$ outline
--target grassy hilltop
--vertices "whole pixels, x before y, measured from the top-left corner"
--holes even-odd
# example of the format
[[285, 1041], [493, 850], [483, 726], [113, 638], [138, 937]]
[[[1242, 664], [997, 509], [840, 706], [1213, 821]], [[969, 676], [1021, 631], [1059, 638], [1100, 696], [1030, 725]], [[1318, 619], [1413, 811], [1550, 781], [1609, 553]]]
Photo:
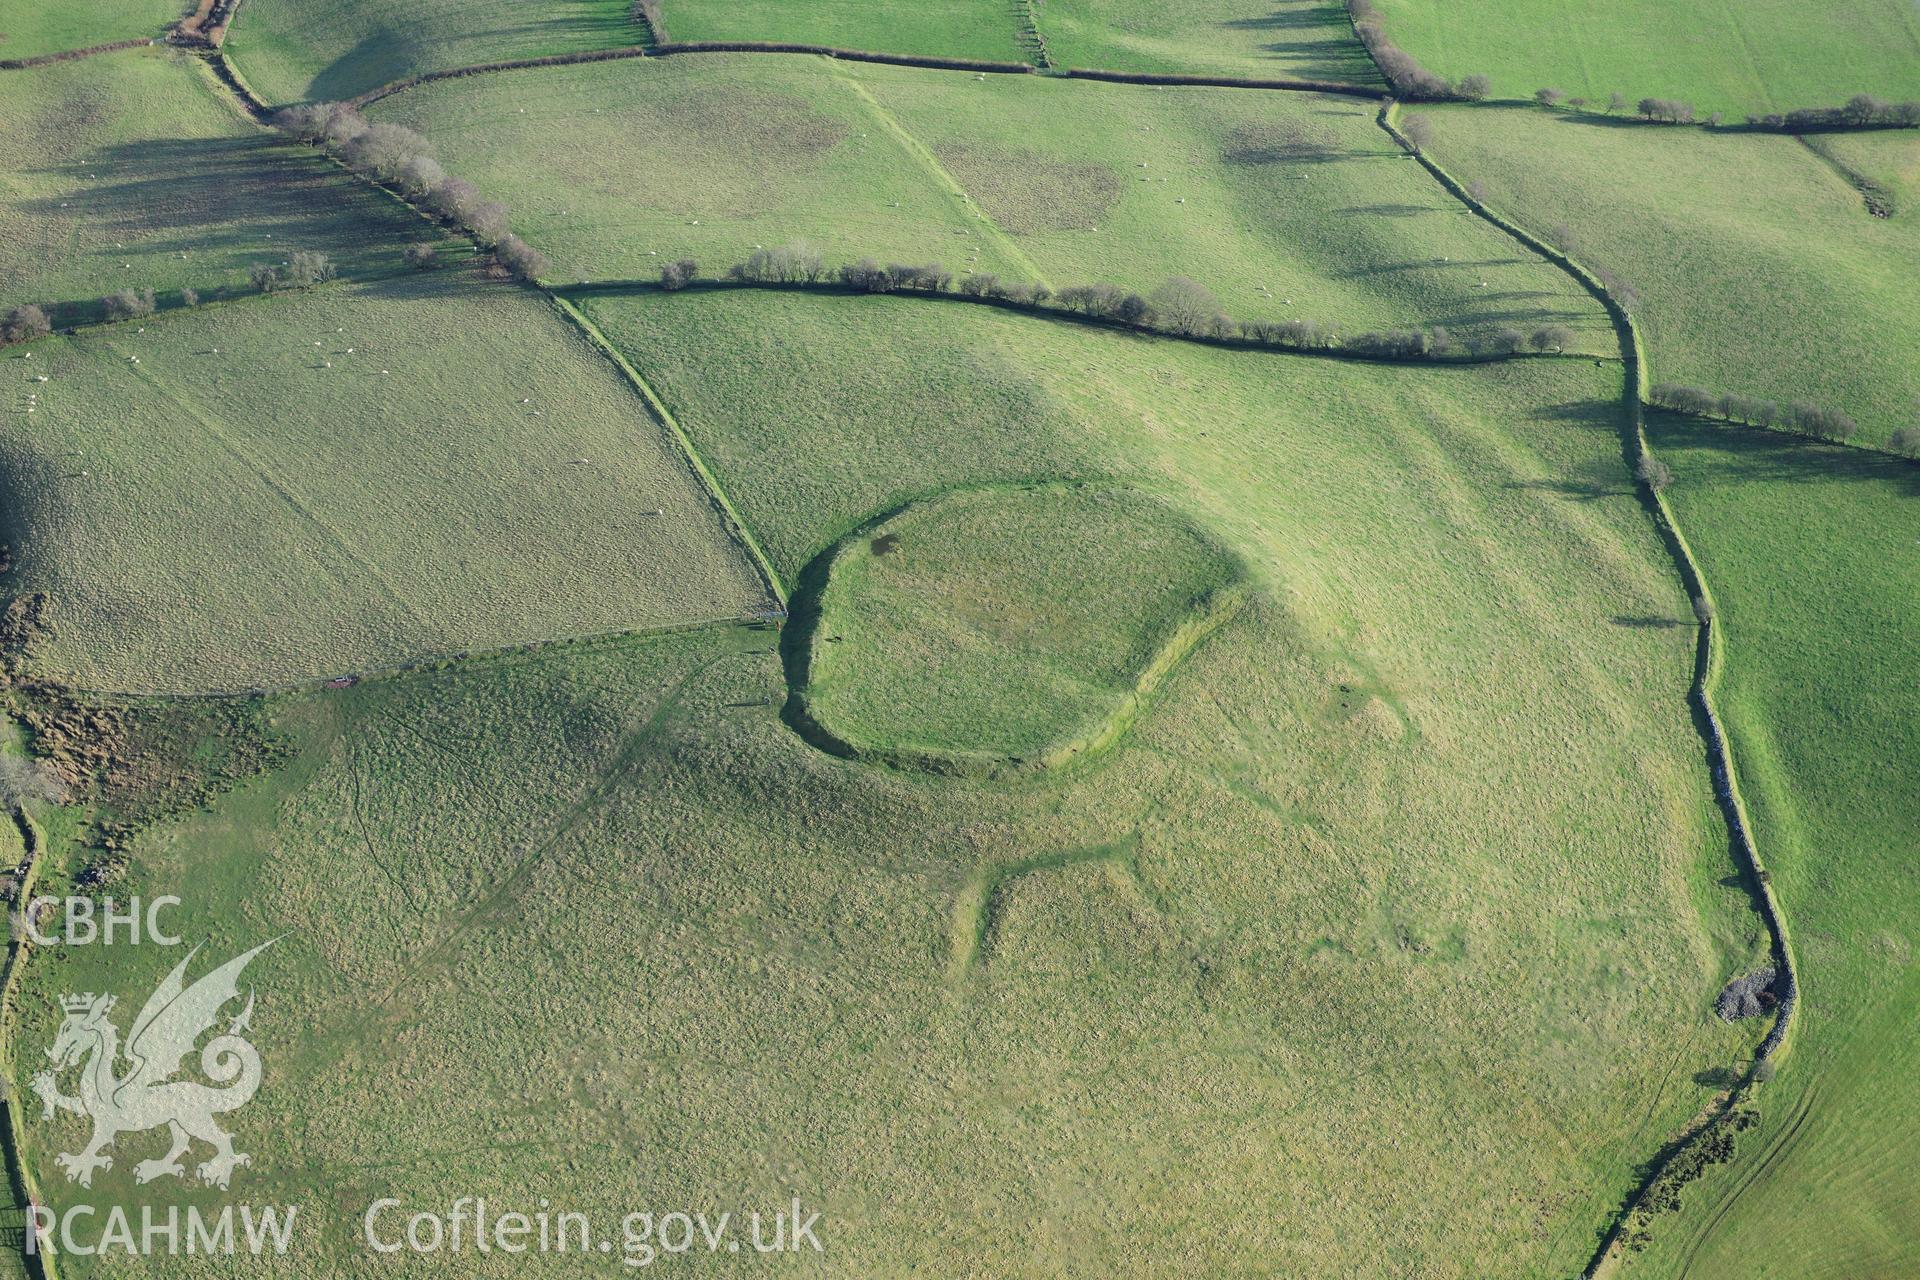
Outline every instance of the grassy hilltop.
[[[1332, 0], [646, 0], [244, 0], [223, 50], [146, 46], [0, 74], [0, 861], [0, 894], [181, 895], [180, 931], [220, 959], [275, 938], [248, 973], [267, 1084], [236, 1120], [235, 1200], [302, 1206], [288, 1257], [61, 1255], [61, 1277], [575, 1276], [623, 1268], [617, 1225], [628, 1212], [818, 1209], [827, 1251], [799, 1268], [827, 1275], [1224, 1276], [1835, 1280], [1920, 1274], [1916, 1147], [1914, 675], [1920, 439], [1920, 132], [1655, 127], [1603, 109], [1610, 92], [1689, 99], [1702, 116], [1920, 95], [1920, 18], [1901, 0], [1717, 10], [1617, 0], [1573, 10], [1376, 0], [1386, 33], [1447, 80], [1490, 74], [1495, 102], [1391, 105], [1362, 93], [1076, 79], [1062, 69], [1385, 84]], [[180, 956], [152, 949], [16, 943], [0, 1013], [10, 1108], [0, 1109], [0, 1276], [39, 1274], [13, 1242], [26, 1204], [218, 1207], [229, 1192], [136, 1177], [162, 1136], [127, 1133], [89, 1190], [61, 1168], [86, 1126], [26, 1094], [72, 991], [112, 992], [129, 1015]], [[360, 1216], [382, 1196], [437, 1210], [464, 1196], [592, 1213], [608, 1256], [369, 1254]], [[1650, 410], [1640, 458], [1633, 375], [1844, 412], [1861, 425], [1851, 449]], [[0, 0], [0, 60], [160, 31], [144, 0], [32, 8]], [[1027, 66], [994, 74], [802, 54], [677, 52], [498, 71], [471, 64], [631, 47], [666, 40], [788, 41]], [[273, 104], [344, 99], [421, 72], [469, 70], [380, 97], [359, 147], [294, 145], [243, 103], [235, 75]], [[1792, 1021], [1722, 1019], [1773, 955], [1772, 896], [1801, 984]], [[716, 279], [757, 249], [821, 262], [819, 288]], [[1101, 316], [1028, 306], [1031, 291], [1109, 284]], [[1612, 282], [1614, 314], [1541, 241]], [[669, 1268], [732, 1276], [738, 1260], [696, 1249]], [[1585, 110], [1526, 103], [1539, 86], [1588, 99]]]
[[[1173, 1247], [1213, 1269], [1378, 1274], [1411, 1259], [1506, 1257], [1516, 1276], [1577, 1268], [1648, 1145], [1699, 1107], [1715, 1067], [1749, 1049], [1755, 1034], [1707, 1016], [1719, 984], [1751, 963], [1758, 924], [1726, 877], [1724, 841], [1682, 703], [1687, 665], [1686, 607], [1617, 465], [1610, 374], [1577, 361], [1411, 374], [1114, 339], [1028, 320], [913, 303], [732, 296], [652, 300], [635, 311], [693, 362], [645, 370], [785, 562], [835, 537], [844, 517], [793, 493], [776, 521], [752, 501], [809, 460], [866, 457], [878, 482], [840, 507], [857, 521], [909, 484], [972, 484], [1018, 465], [937, 375], [894, 377], [888, 399], [813, 425], [752, 408], [755, 381], [784, 375], [778, 355], [727, 351], [727, 326], [803, 336], [846, 322], [867, 335], [819, 377], [847, 385], [883, 334], [959, 332], [1059, 415], [1037, 445], [1100, 431], [1103, 468], [1151, 489], [1245, 559], [1258, 597], [1180, 663], [1110, 754], [1013, 786], [835, 760], [782, 723], [786, 679], [777, 632], [717, 630], [371, 682], [351, 691], [277, 698], [260, 711], [295, 753], [286, 768], [139, 845], [139, 883], [209, 875], [222, 889], [196, 903], [217, 938], [296, 930], [261, 967], [263, 1043], [273, 1028], [286, 1082], [257, 1104], [269, 1130], [303, 1135], [298, 1160], [260, 1160], [260, 1187], [315, 1203], [329, 1222], [375, 1186], [422, 1199], [525, 1187], [597, 1210], [655, 1195], [746, 1205], [799, 1192], [835, 1223], [838, 1264], [855, 1269], [1139, 1270]], [[102, 952], [35, 969], [26, 1035], [44, 1035], [53, 981], [137, 986], [142, 958]], [[1004, 613], [1051, 600], [1047, 573], [1079, 562], [1042, 560], [993, 586]], [[1226, 1177], [1248, 1203], [1294, 1205], [1221, 1224], [1208, 1205]], [[350, 1231], [318, 1229], [309, 1274], [340, 1264]], [[1013, 700], [1044, 670], [1013, 648], [1001, 688]], [[911, 655], [887, 644], [864, 659], [910, 670]], [[1137, 533], [1084, 531], [1117, 557]], [[914, 469], [958, 443], [939, 476]]]

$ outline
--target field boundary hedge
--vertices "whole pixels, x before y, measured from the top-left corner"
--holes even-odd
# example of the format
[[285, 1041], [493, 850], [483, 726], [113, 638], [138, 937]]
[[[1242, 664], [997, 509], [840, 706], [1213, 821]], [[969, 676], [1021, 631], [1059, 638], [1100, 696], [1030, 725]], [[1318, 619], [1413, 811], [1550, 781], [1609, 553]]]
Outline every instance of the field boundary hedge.
[[743, 41], [697, 41], [627, 46], [522, 59], [512, 59], [430, 71], [383, 84], [345, 101], [362, 108], [391, 95], [429, 83], [483, 74], [598, 62], [708, 54], [774, 54], [819, 56], [837, 60], [979, 74], [1046, 75], [1055, 78], [1176, 87], [1199, 87], [1324, 93], [1381, 102], [1389, 96], [1388, 90], [1341, 81], [1124, 71], [1100, 68], [1040, 68], [1028, 63], [903, 54], [800, 43]]
[[[1702, 603], [1690, 702], [1707, 748], [1716, 799], [1721, 807], [1741, 869], [1769, 931], [1781, 992], [1776, 1021], [1757, 1050], [1745, 1081], [1732, 1091], [1720, 1114], [1728, 1112], [1759, 1070], [1785, 1044], [1801, 990], [1789, 932], [1756, 846], [1732, 758], [1731, 744], [1712, 700], [1723, 668], [1723, 629], [1711, 590], [1664, 494], [1642, 479], [1637, 488], [1674, 560], [1689, 595]], [[1624, 400], [1628, 423], [1622, 439], [1629, 463], [1635, 470], [1654, 455], [1645, 430], [1645, 402], [1650, 388], [1643, 342], [1630, 314], [1598, 276], [1558, 249], [1475, 199], [1458, 180], [1413, 144], [1393, 123], [1394, 102], [1380, 112], [1378, 123], [1471, 210], [1574, 277], [1605, 306], [1619, 336], [1627, 375]], [[1664, 1151], [1623, 1206], [1583, 1275], [1590, 1277], [1620, 1249], [1626, 1224], [1677, 1158], [1714, 1125], [1710, 1122]]]
[[152, 45], [158, 42], [151, 38], [138, 38], [101, 44], [80, 49], [63, 51], [17, 59], [0, 59], [0, 70], [24, 70], [69, 61], [74, 61], [101, 54]]
[[1851, 185], [1860, 196], [1868, 214], [1874, 218], [1889, 219], [1898, 211], [1898, 196], [1895, 192], [1867, 174], [1854, 168], [1833, 151], [1821, 135], [1793, 134], [1799, 143]]
[[669, 432], [725, 527], [747, 553], [773, 600], [783, 609], [788, 608], [788, 593], [772, 564], [731, 501], [719, 481], [668, 407], [660, 400], [641, 373], [573, 301], [556, 291], [547, 291], [561, 314], [571, 321], [603, 355], [614, 363], [645, 403], [658, 424]]
[[853, 741], [828, 726], [814, 714], [808, 694], [824, 597], [832, 584], [834, 568], [848, 551], [910, 511], [961, 493], [1038, 492], [1051, 489], [1138, 488], [1128, 484], [1075, 480], [988, 483], [956, 486], [910, 497], [857, 524], [804, 566], [796, 583], [790, 624], [781, 630], [780, 649], [789, 692], [780, 717], [802, 739], [823, 752], [839, 758], [946, 776], [997, 778], [1044, 773], [1101, 756], [1122, 738], [1174, 668], [1243, 609], [1252, 597], [1252, 580], [1242, 559], [1182, 516], [1233, 569], [1234, 578], [1193, 602], [1117, 702], [1089, 731], [1051, 742], [1030, 758], [994, 752], [872, 746]]
[[1341, 346], [1291, 345], [1240, 336], [1177, 332], [1163, 327], [1077, 311], [1061, 306], [988, 295], [972, 295], [955, 291], [905, 287], [878, 292], [834, 280], [802, 281], [744, 280], [704, 278], [670, 289], [647, 279], [625, 279], [552, 287], [551, 292], [567, 298], [599, 294], [714, 292], [744, 290], [807, 293], [852, 298], [889, 297], [990, 307], [1043, 319], [1133, 335], [1225, 349], [1320, 358], [1358, 363], [1438, 367], [1479, 365], [1531, 359], [1596, 359], [1589, 354], [1549, 351], [1466, 352], [1456, 355], [1394, 355]]

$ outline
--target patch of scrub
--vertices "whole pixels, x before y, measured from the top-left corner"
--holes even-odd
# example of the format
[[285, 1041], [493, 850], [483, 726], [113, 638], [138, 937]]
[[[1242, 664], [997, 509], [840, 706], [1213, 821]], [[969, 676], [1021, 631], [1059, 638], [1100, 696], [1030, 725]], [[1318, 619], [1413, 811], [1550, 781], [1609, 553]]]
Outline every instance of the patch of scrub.
[[1134, 489], [1047, 487], [957, 492], [912, 506], [842, 541], [802, 586], [801, 622], [790, 641], [797, 678], [790, 718], [819, 745], [846, 754], [950, 773], [1056, 766], [1110, 745], [1131, 721], [1140, 698], [1244, 597], [1239, 562], [1203, 531], [1161, 502]]

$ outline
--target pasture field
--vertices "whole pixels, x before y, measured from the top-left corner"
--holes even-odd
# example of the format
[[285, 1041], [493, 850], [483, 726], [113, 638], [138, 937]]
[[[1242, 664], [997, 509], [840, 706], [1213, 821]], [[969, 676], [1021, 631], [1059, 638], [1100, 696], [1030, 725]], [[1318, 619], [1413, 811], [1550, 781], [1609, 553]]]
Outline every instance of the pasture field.
[[1040, 0], [1035, 7], [1053, 64], [1064, 67], [1095, 67], [1134, 71], [1269, 77], [1296, 77], [1380, 86], [1378, 71], [1355, 36], [1344, 6], [1336, 0], [1173, 0]]
[[1644, 95], [1692, 101], [1702, 118], [1718, 109], [1739, 121], [1744, 115], [1835, 105], [1862, 91], [1893, 100], [1920, 98], [1920, 15], [1908, 0], [1818, 0], [1758, 0], [1738, 5], [1672, 5], [1653, 0], [1599, 0], [1571, 9], [1516, 0], [1479, 0], [1465, 5], [1444, 0], [1376, 0], [1390, 38], [1432, 70], [1451, 81], [1475, 73], [1491, 76], [1495, 97], [1528, 99], [1539, 87], [1550, 86], [1600, 105], [1618, 91], [1632, 104]]
[[1726, 666], [1720, 697], [1760, 847], [1794, 936], [1803, 987], [1790, 1054], [1760, 1094], [1764, 1127], [1736, 1162], [1688, 1193], [1685, 1212], [1656, 1236], [1654, 1249], [1625, 1275], [1686, 1275], [1703, 1280], [1833, 1280], [1920, 1272], [1920, 1206], [1909, 1159], [1920, 1139], [1920, 1100], [1912, 1086], [1920, 1059], [1912, 1031], [1920, 1011], [1920, 899], [1915, 899], [1912, 852], [1920, 842], [1920, 802], [1910, 782], [1920, 705], [1912, 674], [1910, 636], [1920, 597], [1920, 468], [1902, 461], [1655, 414], [1650, 426], [1653, 444], [1681, 477], [1668, 495], [1714, 590], [1725, 628]]
[[1448, 198], [1374, 123], [1371, 105], [1348, 99], [1214, 89], [1158, 88], [836, 63], [808, 57], [701, 57], [489, 75], [423, 86], [375, 104], [373, 116], [422, 129], [446, 163], [516, 209], [520, 232], [553, 257], [555, 280], [654, 277], [661, 263], [686, 254], [715, 275], [759, 246], [806, 239], [833, 264], [864, 255], [1065, 285], [1102, 279], [1147, 292], [1177, 273], [1209, 286], [1235, 318], [1307, 319], [1345, 330], [1439, 325], [1465, 337], [1508, 325], [1573, 324], [1583, 349], [1612, 353], [1612, 335], [1597, 304], [1560, 274]]
[[163, 306], [175, 303], [182, 285], [202, 292], [244, 288], [248, 268], [259, 262], [281, 262], [293, 248], [326, 252], [345, 275], [397, 271], [401, 246], [411, 240], [438, 240], [441, 234], [403, 206], [362, 186], [310, 150], [267, 135], [221, 99], [209, 75], [195, 59], [169, 48], [119, 52], [0, 75], [0, 312], [20, 303], [51, 304], [57, 324], [96, 317], [98, 296], [125, 289], [153, 288]]
[[28, 0], [0, 0], [0, 60], [23, 59], [145, 37], [158, 39], [167, 27], [194, 8], [184, 0], [94, 0], [86, 4], [43, 4]]
[[991, 77], [985, 82], [886, 68], [861, 69], [856, 73], [881, 108], [921, 143], [1055, 285], [1104, 278], [1146, 291], [1173, 275], [1187, 275], [1212, 289], [1234, 316], [1311, 320], [1342, 330], [1438, 325], [1465, 336], [1501, 327], [1567, 323], [1581, 332], [1584, 348], [1613, 353], [1613, 337], [1598, 306], [1566, 278], [1452, 200], [1376, 125], [1374, 104], [1343, 97], [1198, 88], [1094, 85], [1043, 78]]
[[764, 599], [756, 578], [674, 446], [618, 372], [540, 298], [515, 286], [486, 285], [453, 271], [208, 307], [8, 350], [4, 460], [8, 541], [17, 561], [10, 588], [49, 593], [51, 630], [32, 647], [34, 672], [92, 689], [187, 690], [295, 680], [432, 653], [612, 629], [738, 616]]
[[[884, 408], [859, 398], [882, 339], [924, 326], [1019, 369], [1066, 413], [1100, 425], [1121, 467], [1245, 556], [1258, 595], [1179, 667], [1109, 756], [1014, 787], [851, 764], [814, 750], [779, 719], [786, 682], [774, 632], [733, 627], [508, 657], [267, 702], [259, 713], [293, 750], [283, 770], [140, 838], [126, 889], [197, 883], [182, 929], [225, 953], [291, 929], [257, 964], [256, 1038], [278, 1073], [236, 1125], [256, 1155], [248, 1195], [315, 1206], [301, 1248], [273, 1274], [331, 1276], [359, 1261], [356, 1221], [376, 1195], [441, 1206], [460, 1194], [570, 1206], [609, 1221], [636, 1207], [817, 1208], [830, 1267], [850, 1273], [1142, 1273], [1170, 1256], [1211, 1273], [1376, 1274], [1421, 1265], [1438, 1276], [1576, 1271], [1638, 1162], [1711, 1091], [1693, 1079], [1749, 1051], [1756, 1032], [1710, 1018], [1712, 995], [1760, 946], [1759, 926], [1727, 876], [1725, 844], [1683, 704], [1691, 628], [1650, 624], [1687, 609], [1643, 512], [1620, 478], [1614, 373], [1571, 362], [1404, 372], [1125, 341], [1029, 319], [904, 302], [730, 295], [663, 299], [639, 317], [656, 342], [708, 353], [697, 382], [769, 399], [764, 360], [712, 344], [729, 330], [700, 312], [794, 337], [794, 354], [851, 388], [840, 422], [883, 416], [874, 437], [684, 409], [715, 467], [747, 504], [756, 482], [867, 453], [880, 473], [969, 439], [978, 467], [918, 476], [919, 484], [979, 482], [1002, 466], [975, 437], [976, 405], [938, 381], [899, 377]], [[166, 963], [134, 948], [93, 948], [30, 969], [22, 1043], [48, 1038], [60, 990], [150, 986]], [[72, 1127], [33, 1122], [29, 1146], [45, 1186]], [[822, 346], [808, 314], [861, 317], [869, 342]], [[1220, 1215], [1221, 1185], [1289, 1212]], [[97, 1185], [103, 1201], [138, 1197], [124, 1160]], [[464, 1256], [473, 1275], [526, 1274], [524, 1259]], [[400, 1254], [395, 1274], [437, 1274], [442, 1260]], [[698, 1252], [679, 1261], [695, 1275], [730, 1269]]]
[[[959, 491], [911, 507], [851, 537], [816, 575], [818, 611], [806, 637], [804, 703], [809, 716], [842, 742], [887, 759], [930, 762], [931, 767], [1050, 766], [1103, 746], [1131, 715], [1141, 686], [1152, 684], [1192, 646], [1240, 580], [1234, 559], [1166, 506], [1133, 489], [1047, 487]], [[999, 554], [1010, 544], [1023, 549], [1016, 560]], [[1035, 562], [1048, 566], [1044, 581], [1032, 571]]]
[[909, 144], [889, 133], [854, 87], [825, 60], [808, 56], [702, 55], [677, 58], [525, 70], [427, 84], [375, 103], [369, 118], [411, 125], [428, 135], [445, 165], [512, 207], [518, 231], [552, 258], [554, 280], [655, 277], [662, 263], [691, 255], [712, 275], [747, 256], [756, 245], [805, 240], [838, 257], [869, 252], [884, 260], [914, 260], [978, 245], [994, 270], [1018, 269], [1009, 243], [928, 170]]
[[630, 18], [629, 0], [544, 0], [535, 6], [503, 0], [348, 0], [319, 5], [302, 0], [245, 0], [229, 30], [224, 48], [257, 93], [273, 104], [347, 99], [410, 75], [489, 62], [636, 45], [643, 42], [644, 29]]
[[663, 6], [668, 34], [673, 41], [760, 41], [800, 43], [928, 56], [1012, 62], [1029, 61], [1029, 51], [1022, 42], [1019, 12], [1024, 0], [920, 0], [905, 6], [882, 0], [672, 0]]
[[[1644, 295], [1635, 315], [1646, 339], [1653, 378], [1788, 401], [1799, 397], [1848, 412], [1875, 441], [1911, 421], [1920, 392], [1920, 364], [1911, 356], [1920, 334], [1920, 293], [1911, 287], [1911, 265], [1920, 255], [1920, 206], [1909, 205], [1890, 219], [1871, 216], [1860, 192], [1827, 162], [1791, 137], [1652, 127], [1607, 127], [1533, 109], [1445, 108], [1432, 110], [1438, 137], [1431, 150], [1460, 180], [1484, 182], [1489, 204], [1540, 234], [1562, 225], [1573, 232], [1580, 260], [1611, 270]], [[1897, 166], [1900, 142], [1845, 139], [1846, 153], [1887, 157], [1876, 169]]]

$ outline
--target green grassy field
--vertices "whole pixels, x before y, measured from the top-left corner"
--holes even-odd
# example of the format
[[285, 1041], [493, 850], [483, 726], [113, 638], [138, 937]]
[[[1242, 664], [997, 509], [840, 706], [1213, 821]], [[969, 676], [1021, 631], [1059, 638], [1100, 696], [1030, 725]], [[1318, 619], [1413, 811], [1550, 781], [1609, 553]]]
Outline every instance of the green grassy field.
[[229, 32], [225, 48], [255, 90], [273, 103], [346, 99], [409, 75], [488, 62], [641, 44], [644, 30], [630, 19], [628, 0], [544, 0], [537, 6], [490, 0], [477, 4], [443, 0], [362, 0], [316, 5], [297, 0], [246, 0]]
[[[1100, 746], [1133, 710], [1137, 690], [1183, 656], [1198, 629], [1239, 579], [1238, 565], [1199, 530], [1149, 496], [1127, 489], [1036, 487], [961, 491], [913, 506], [848, 540], [823, 576], [805, 667], [807, 712], [841, 741], [888, 758], [928, 758], [935, 762], [1045, 765]], [[1050, 567], [1044, 588], [1031, 569], [1036, 563]]]
[[[283, 771], [141, 840], [127, 888], [202, 883], [182, 923], [224, 953], [293, 928], [258, 964], [257, 1038], [277, 1074], [235, 1126], [255, 1154], [248, 1196], [314, 1207], [303, 1251], [274, 1274], [331, 1275], [359, 1259], [353, 1222], [376, 1194], [431, 1205], [464, 1193], [577, 1207], [605, 1219], [634, 1208], [755, 1208], [797, 1194], [821, 1213], [829, 1267], [849, 1273], [1140, 1274], [1167, 1262], [1230, 1273], [1536, 1275], [1577, 1270], [1637, 1162], [1711, 1090], [1692, 1078], [1749, 1050], [1755, 1033], [1710, 1019], [1711, 997], [1760, 945], [1758, 925], [1735, 888], [1684, 699], [1691, 639], [1684, 597], [1620, 471], [1612, 371], [1555, 361], [1478, 370], [1395, 371], [1129, 341], [1027, 319], [914, 304], [734, 295], [664, 299], [636, 309], [654, 350], [708, 354], [691, 385], [648, 362], [722, 477], [789, 548], [818, 543], [901, 488], [982, 481], [1026, 466], [1018, 445], [979, 429], [1008, 384], [1107, 441], [1112, 467], [1151, 485], [1249, 561], [1258, 597], [1181, 666], [1110, 756], [1023, 786], [986, 785], [837, 761], [803, 743], [778, 717], [786, 680], [771, 632], [732, 628], [499, 660], [269, 703], [295, 754]], [[99, 947], [31, 969], [22, 1043], [47, 1039], [63, 989], [150, 986], [170, 957]], [[835, 418], [781, 420], [766, 359], [719, 345], [737, 327], [791, 335], [793, 359], [847, 392]], [[1005, 379], [956, 392], [937, 369], [883, 380], [892, 345], [916, 331], [1000, 363]], [[767, 480], [852, 465], [875, 478], [832, 510]], [[35, 1123], [29, 1141], [44, 1183], [74, 1130]], [[100, 1178], [98, 1200], [138, 1196], [123, 1162]], [[521, 1274], [522, 1261], [463, 1258], [472, 1275]], [[867, 342], [820, 341], [855, 316]], [[436, 1274], [435, 1261], [399, 1256], [396, 1274]], [[1220, 1187], [1240, 1204], [1289, 1208], [1222, 1215]]]
[[1376, 69], [1355, 37], [1343, 5], [1331, 0], [1173, 0], [1166, 4], [1144, 0], [1042, 0], [1036, 7], [1053, 63], [1059, 66], [1257, 77], [1302, 77], [1374, 86], [1381, 83]]
[[909, 6], [892, 5], [883, 0], [674, 0], [663, 7], [668, 34], [674, 41], [776, 41], [920, 55], [1012, 62], [1027, 60], [1016, 0], [920, 0]]
[[[1911, 421], [1920, 392], [1920, 365], [1911, 356], [1920, 328], [1920, 295], [1908, 286], [1909, 266], [1920, 252], [1920, 206], [1910, 205], [1891, 219], [1871, 217], [1859, 192], [1819, 157], [1789, 137], [1588, 124], [1534, 110], [1447, 108], [1432, 112], [1439, 132], [1433, 151], [1460, 179], [1484, 182], [1490, 204], [1541, 234], [1563, 224], [1577, 236], [1580, 259], [1612, 270], [1645, 296], [1636, 314], [1646, 338], [1654, 378], [1786, 400], [1802, 398], [1847, 411], [1874, 440]], [[1898, 144], [1848, 140], [1845, 144], [1896, 160]]]
[[411, 240], [439, 240], [439, 233], [396, 202], [369, 191], [309, 150], [273, 139], [221, 100], [212, 78], [190, 56], [161, 48], [118, 53], [0, 75], [0, 311], [21, 303], [84, 303], [56, 320], [91, 317], [98, 296], [128, 288], [155, 288], [165, 305], [181, 285], [207, 293], [223, 287], [242, 287], [253, 263], [282, 261], [293, 248], [326, 252], [347, 275], [397, 270], [400, 246]]
[[21, 59], [91, 47], [101, 44], [146, 37], [158, 39], [169, 25], [194, 8], [183, 0], [99, 0], [83, 5], [41, 4], [28, 0], [0, 0], [0, 59]]
[[1861, 91], [1896, 100], [1920, 97], [1920, 16], [1906, 0], [1823, 1], [1765, 0], [1738, 6], [1678, 6], [1650, 0], [1604, 0], [1572, 10], [1514, 0], [1483, 0], [1466, 6], [1431, 0], [1377, 0], [1392, 39], [1438, 74], [1451, 80], [1475, 73], [1490, 75], [1496, 97], [1525, 98], [1544, 85], [1602, 104], [1616, 91], [1631, 103], [1646, 95], [1692, 101], [1702, 116], [1719, 109], [1734, 116], [1836, 104]]
[[431, 84], [377, 103], [373, 115], [423, 129], [448, 165], [517, 209], [520, 232], [554, 257], [556, 280], [653, 277], [662, 261], [690, 254], [716, 275], [758, 246], [807, 239], [835, 263], [869, 253], [882, 261], [925, 261], [1063, 286], [1099, 278], [1147, 291], [1177, 273], [1209, 285], [1235, 317], [1306, 319], [1346, 330], [1439, 324], [1461, 334], [1570, 321], [1595, 352], [1614, 350], [1600, 309], [1564, 277], [1453, 202], [1375, 126], [1369, 105], [1351, 100], [1225, 90], [1152, 88], [838, 64], [819, 59], [749, 56], [528, 71]]
[[222, 305], [8, 351], [4, 449], [8, 534], [19, 563], [9, 587], [50, 593], [53, 630], [34, 647], [34, 670], [90, 688], [179, 690], [293, 680], [435, 652], [741, 614], [762, 598], [754, 576], [672, 444], [619, 374], [536, 295], [449, 272]]
[[1920, 1009], [1920, 970], [1912, 961], [1920, 935], [1911, 852], [1920, 836], [1920, 803], [1906, 780], [1920, 718], [1907, 641], [1920, 605], [1920, 469], [1905, 462], [1659, 416], [1651, 423], [1654, 446], [1681, 476], [1669, 496], [1712, 585], [1726, 629], [1726, 672], [1720, 697], [1760, 846], [1795, 937], [1803, 988], [1791, 1053], [1760, 1096], [1766, 1124], [1738, 1161], [1689, 1193], [1685, 1212], [1656, 1234], [1654, 1248], [1625, 1274], [1749, 1280], [1816, 1280], [1913, 1274], [1920, 1266], [1920, 1204], [1907, 1157], [1920, 1141], [1920, 1105], [1911, 1084], [1920, 1061], [1911, 1028]]

